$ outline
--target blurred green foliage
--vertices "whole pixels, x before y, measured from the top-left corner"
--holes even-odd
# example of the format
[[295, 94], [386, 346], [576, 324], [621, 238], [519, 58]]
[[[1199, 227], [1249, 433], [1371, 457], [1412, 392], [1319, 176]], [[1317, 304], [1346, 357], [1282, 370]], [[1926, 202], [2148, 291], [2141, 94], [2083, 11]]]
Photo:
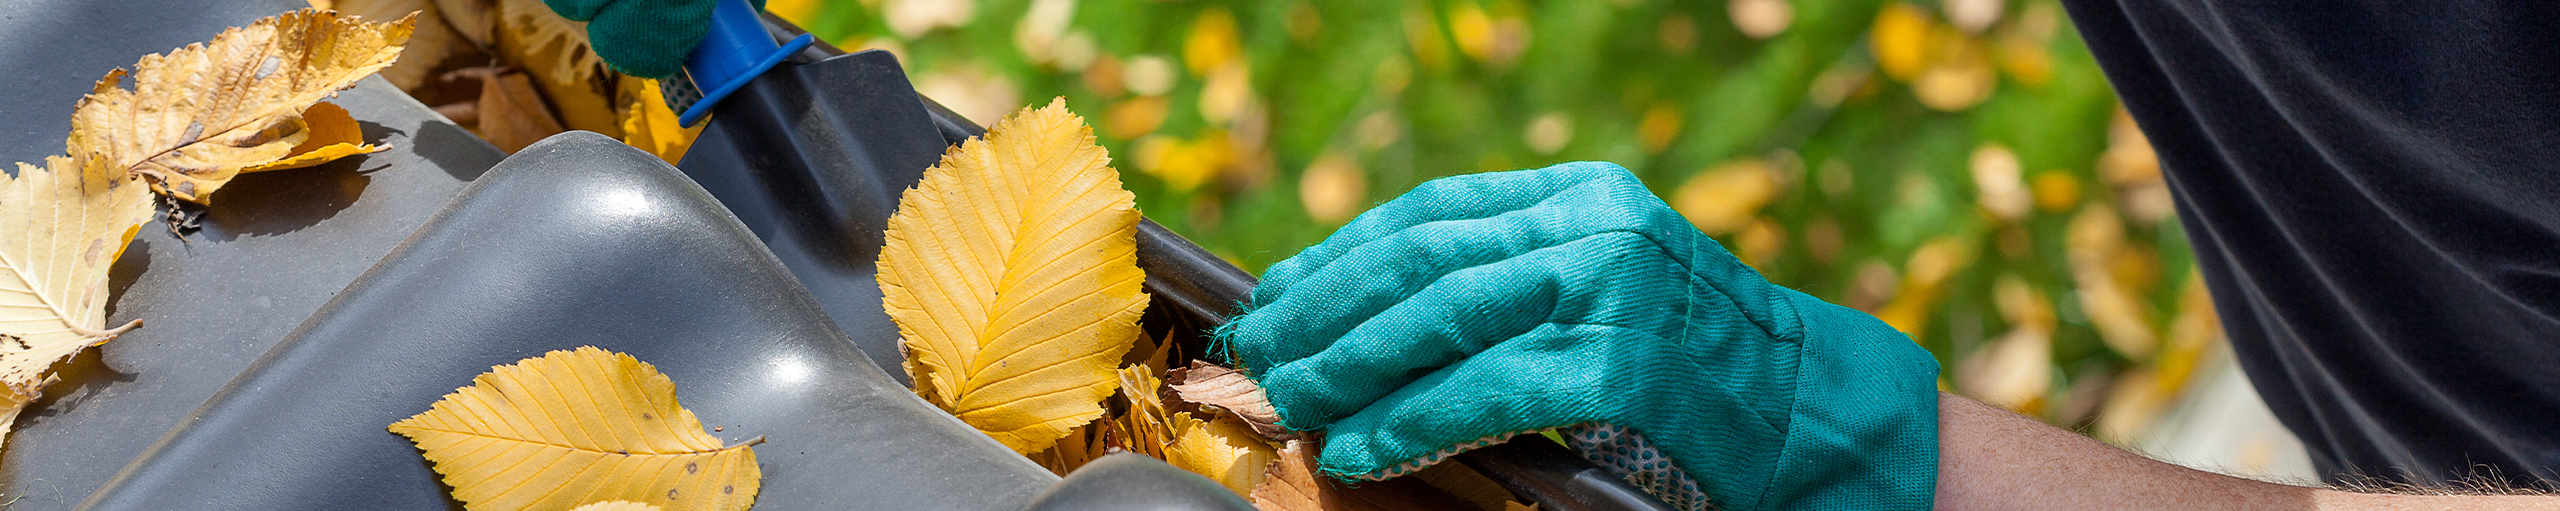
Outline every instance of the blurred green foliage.
[[1691, 1], [1347, 0], [1210, 1], [1104, 0], [770, 0], [770, 9], [846, 49], [879, 48], [898, 53], [923, 92], [981, 123], [1057, 95], [1092, 122], [1148, 216], [1254, 272], [1317, 242], [1358, 212], [1434, 177], [1583, 160], [1615, 161], [1644, 177], [1661, 196], [1776, 282], [1877, 314], [1941, 356], [1950, 389], [2118, 440], [2137, 434], [2172, 399], [2218, 334], [2147, 143], [2119, 111], [2108, 84], [2057, 4], [2049, 0], [1773, 0]]

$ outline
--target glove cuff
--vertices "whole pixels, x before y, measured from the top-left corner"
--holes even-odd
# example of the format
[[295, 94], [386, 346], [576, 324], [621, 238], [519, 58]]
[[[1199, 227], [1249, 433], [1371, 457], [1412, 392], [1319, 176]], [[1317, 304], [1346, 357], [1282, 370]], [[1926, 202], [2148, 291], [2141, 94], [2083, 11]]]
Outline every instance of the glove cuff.
[[1938, 466], [1938, 419], [1936, 382], [1940, 367], [1933, 356], [1901, 333], [1869, 315], [1785, 289], [1803, 321], [1806, 335], [1799, 361], [1795, 404], [1775, 472], [1758, 509], [1921, 510], [1932, 506]]

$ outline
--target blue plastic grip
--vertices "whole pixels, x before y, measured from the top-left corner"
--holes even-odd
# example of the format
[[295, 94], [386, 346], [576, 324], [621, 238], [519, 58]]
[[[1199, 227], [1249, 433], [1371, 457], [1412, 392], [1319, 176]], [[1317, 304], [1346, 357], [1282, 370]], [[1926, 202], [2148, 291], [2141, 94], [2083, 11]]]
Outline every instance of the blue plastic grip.
[[686, 107], [679, 117], [681, 125], [690, 127], [709, 113], [713, 105], [787, 57], [814, 42], [814, 37], [805, 34], [777, 46], [761, 21], [756, 9], [745, 0], [716, 0], [711, 22], [703, 41], [689, 53], [685, 66], [686, 77], [705, 92], [701, 99]]

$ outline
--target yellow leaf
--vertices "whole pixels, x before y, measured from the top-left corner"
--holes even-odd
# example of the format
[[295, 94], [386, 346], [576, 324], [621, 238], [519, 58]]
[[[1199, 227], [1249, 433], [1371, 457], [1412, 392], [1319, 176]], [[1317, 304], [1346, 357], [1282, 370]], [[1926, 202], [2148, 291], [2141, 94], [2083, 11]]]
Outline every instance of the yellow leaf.
[[1276, 458], [1275, 448], [1244, 423], [1230, 416], [1220, 415], [1206, 421], [1195, 418], [1189, 412], [1175, 412], [1171, 420], [1176, 431], [1172, 444], [1165, 452], [1165, 461], [1176, 467], [1211, 478], [1242, 496], [1250, 496], [1254, 488], [1264, 480], [1269, 466]]
[[659, 507], [641, 503], [628, 501], [603, 501], [580, 506], [571, 511], [660, 511]]
[[109, 329], [104, 323], [109, 294], [108, 271], [153, 210], [148, 189], [99, 160], [53, 156], [43, 168], [20, 163], [15, 179], [0, 174], [0, 245], [0, 381], [9, 391], [1, 394], [0, 434], [6, 433], [20, 410], [52, 379], [40, 375], [53, 364], [81, 350], [109, 340], [140, 325], [139, 320]]
[[431, 409], [388, 427], [416, 443], [469, 510], [567, 509], [579, 502], [626, 500], [677, 510], [746, 510], [753, 504], [761, 475], [750, 447], [763, 439], [726, 447], [676, 400], [673, 382], [648, 363], [590, 346], [548, 354], [495, 368], [437, 402]]
[[388, 145], [363, 144], [360, 127], [344, 108], [328, 103], [319, 103], [306, 110], [299, 122], [307, 125], [308, 137], [289, 152], [286, 158], [263, 164], [241, 168], [241, 173], [309, 167], [351, 155], [366, 154], [388, 149]]
[[1162, 382], [1148, 366], [1129, 366], [1118, 371], [1120, 395], [1125, 401], [1126, 414], [1118, 419], [1117, 429], [1121, 435], [1123, 448], [1163, 460], [1175, 434], [1168, 411], [1161, 398]]
[[1139, 214], [1088, 125], [1065, 108], [1062, 97], [1045, 108], [1023, 110], [996, 124], [983, 139], [973, 139], [952, 150], [903, 195], [899, 209], [889, 221], [877, 268], [886, 311], [899, 325], [907, 367], [919, 395], [1021, 453], [1037, 453], [1104, 412], [1100, 403], [1114, 391], [1114, 369], [1141, 333], [1136, 324], [1149, 299], [1139, 288], [1145, 276], [1135, 265], [1134, 233]]
[[383, 24], [341, 17], [333, 12], [306, 9], [263, 19], [250, 26], [226, 30], [209, 43], [196, 44], [161, 55], [144, 56], [135, 66], [133, 91], [119, 87], [123, 70], [111, 71], [77, 107], [67, 147], [74, 159], [97, 154], [118, 171], [142, 174], [156, 190], [199, 203], [243, 169], [285, 158], [313, 134], [298, 118], [313, 105], [392, 63], [410, 34], [414, 16]]
[[626, 78], [622, 81], [624, 104], [621, 123], [626, 144], [649, 152], [672, 164], [678, 163], [702, 130], [701, 124], [688, 128], [680, 125], [678, 114], [667, 106], [662, 98], [658, 80]]

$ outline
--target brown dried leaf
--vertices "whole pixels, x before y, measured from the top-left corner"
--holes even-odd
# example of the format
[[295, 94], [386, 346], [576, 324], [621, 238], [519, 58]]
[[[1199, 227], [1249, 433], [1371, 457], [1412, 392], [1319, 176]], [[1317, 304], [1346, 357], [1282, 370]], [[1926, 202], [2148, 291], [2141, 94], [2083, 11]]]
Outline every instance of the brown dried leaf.
[[512, 153], [550, 136], [565, 131], [524, 73], [492, 68], [471, 68], [454, 72], [458, 76], [476, 78], [482, 82], [482, 90], [475, 112], [477, 116], [475, 131], [503, 151]]
[[1225, 410], [1237, 417], [1259, 434], [1275, 440], [1285, 440], [1295, 438], [1294, 434], [1279, 426], [1280, 418], [1261, 388], [1244, 374], [1231, 369], [1196, 360], [1185, 370], [1177, 372], [1178, 376], [1172, 386], [1182, 400]]

